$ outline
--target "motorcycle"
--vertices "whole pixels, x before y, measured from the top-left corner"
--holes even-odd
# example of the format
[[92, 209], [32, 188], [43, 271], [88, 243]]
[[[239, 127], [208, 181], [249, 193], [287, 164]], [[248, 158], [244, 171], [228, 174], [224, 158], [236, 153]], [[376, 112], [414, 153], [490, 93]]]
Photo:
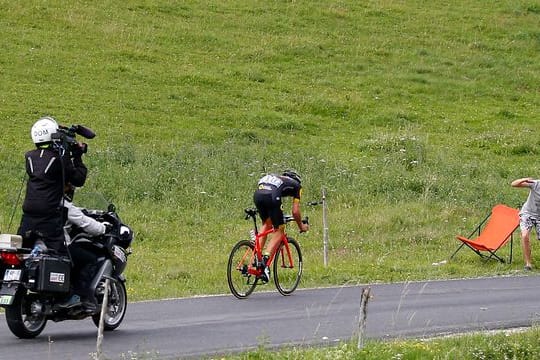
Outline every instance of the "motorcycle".
[[[133, 231], [129, 226], [123, 223], [117, 213], [114, 205], [107, 203], [103, 197], [92, 207], [85, 207], [83, 213], [101, 222], [106, 222], [109, 229], [106, 234], [93, 237], [76, 228], [70, 229], [68, 235], [71, 240], [68, 249], [74, 246], [82, 246], [97, 255], [97, 262], [93, 267], [94, 271], [90, 287], [97, 302], [96, 310], [90, 313], [80, 304], [66, 308], [60, 305], [73, 294], [71, 279], [72, 262], [69, 256], [55, 254], [47, 250], [36, 256], [30, 248], [22, 248], [22, 237], [18, 235], [0, 234], [0, 275], [3, 275], [0, 290], [0, 306], [5, 309], [5, 317], [10, 331], [19, 338], [35, 338], [43, 331], [48, 320], [56, 322], [67, 320], [79, 320], [91, 317], [95, 325], [99, 327], [104, 296], [107, 292], [107, 297], [103, 328], [107, 331], [115, 330], [121, 323], [127, 310], [127, 294], [123, 272], [127, 264], [127, 258], [131, 251], [131, 243], [133, 239]], [[104, 286], [108, 283], [108, 292]]]

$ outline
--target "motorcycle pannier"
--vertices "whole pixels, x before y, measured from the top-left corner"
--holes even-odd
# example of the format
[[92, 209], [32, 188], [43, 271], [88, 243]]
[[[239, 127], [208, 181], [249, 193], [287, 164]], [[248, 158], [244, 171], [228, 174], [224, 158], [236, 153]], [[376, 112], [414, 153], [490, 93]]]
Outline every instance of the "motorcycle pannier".
[[34, 284], [32, 287], [34, 291], [49, 292], [68, 292], [70, 289], [70, 276], [71, 266], [69, 260], [65, 259], [47, 256], [44, 256], [31, 263], [29, 271], [29, 282]]

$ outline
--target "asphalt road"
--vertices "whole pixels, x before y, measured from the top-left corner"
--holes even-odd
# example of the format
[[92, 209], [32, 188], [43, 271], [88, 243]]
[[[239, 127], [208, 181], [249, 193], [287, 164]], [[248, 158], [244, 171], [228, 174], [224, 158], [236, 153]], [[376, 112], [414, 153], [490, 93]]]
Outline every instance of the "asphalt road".
[[[216, 355], [252, 349], [262, 345], [270, 347], [285, 345], [307, 345], [332, 344], [353, 338], [357, 333], [361, 290], [370, 287], [372, 297], [367, 304], [366, 337], [383, 339], [398, 338], [420, 338], [472, 331], [524, 327], [537, 323], [540, 316], [540, 276], [519, 276], [475, 279], [368, 285], [348, 287], [298, 290], [290, 297], [282, 297], [271, 284], [260, 287], [248, 299], [239, 300], [229, 295], [130, 303], [123, 324], [116, 330], [105, 334], [103, 349], [106, 359], [128, 359], [135, 354], [142, 358], [184, 358]], [[90, 354], [96, 351], [97, 330], [91, 320], [73, 321], [58, 323], [49, 322], [41, 336], [31, 340], [21, 340], [11, 335], [2, 316], [0, 320], [0, 339], [1, 359], [26, 359], [91, 359]]]

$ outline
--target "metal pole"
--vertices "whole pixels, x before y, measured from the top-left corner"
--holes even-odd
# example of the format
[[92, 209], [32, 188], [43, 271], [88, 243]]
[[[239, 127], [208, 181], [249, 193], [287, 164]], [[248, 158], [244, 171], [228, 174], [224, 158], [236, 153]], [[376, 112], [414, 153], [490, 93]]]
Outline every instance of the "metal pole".
[[326, 194], [326, 190], [324, 187], [322, 190], [322, 195], [323, 217], [323, 249], [324, 263], [324, 267], [327, 267], [328, 263], [328, 232], [327, 213]]

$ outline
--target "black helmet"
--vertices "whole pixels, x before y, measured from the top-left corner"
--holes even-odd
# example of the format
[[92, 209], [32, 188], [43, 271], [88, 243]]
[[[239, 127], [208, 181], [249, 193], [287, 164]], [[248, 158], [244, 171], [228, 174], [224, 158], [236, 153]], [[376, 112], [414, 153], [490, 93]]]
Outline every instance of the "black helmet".
[[295, 180], [299, 183], [301, 184], [302, 180], [300, 176], [296, 171], [292, 170], [287, 170], [283, 172], [282, 176], [285, 176]]

